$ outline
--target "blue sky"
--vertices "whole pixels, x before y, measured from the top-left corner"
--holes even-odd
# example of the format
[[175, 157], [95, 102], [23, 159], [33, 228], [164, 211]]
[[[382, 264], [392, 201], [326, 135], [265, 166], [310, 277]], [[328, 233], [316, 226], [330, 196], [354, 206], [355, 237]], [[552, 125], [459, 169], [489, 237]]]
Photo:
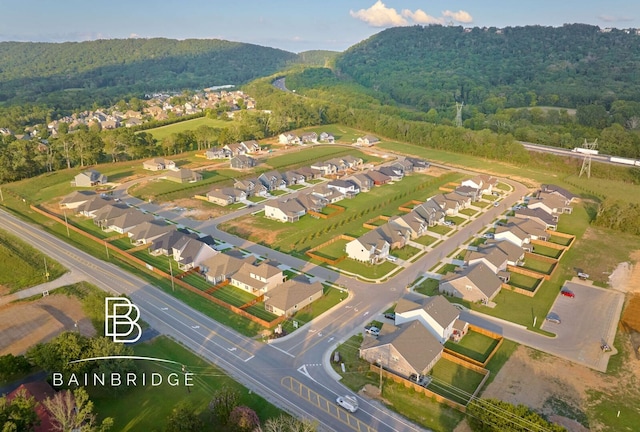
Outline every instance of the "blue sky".
[[181, 3], [173, 0], [126, 0], [93, 1], [67, 0], [0, 0], [0, 9], [3, 14], [0, 26], [0, 41], [38, 41], [55, 42], [134, 37], [199, 38], [214, 38], [258, 44], [297, 52], [313, 49], [326, 49], [340, 51], [386, 28], [393, 26], [450, 22], [465, 26], [492, 26], [499, 27], [531, 25], [560, 26], [565, 23], [586, 23], [603, 27], [640, 28], [640, 1], [636, 0], [438, 0], [429, 1], [401, 0], [185, 0]]

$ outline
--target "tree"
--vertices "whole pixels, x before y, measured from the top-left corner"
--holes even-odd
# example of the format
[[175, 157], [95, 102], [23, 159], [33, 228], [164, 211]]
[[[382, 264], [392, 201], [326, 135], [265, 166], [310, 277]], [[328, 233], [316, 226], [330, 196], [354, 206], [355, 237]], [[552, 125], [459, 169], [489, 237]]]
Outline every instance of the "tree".
[[34, 398], [27, 396], [26, 390], [18, 390], [10, 402], [6, 396], [0, 397], [0, 429], [3, 432], [32, 432], [36, 426], [40, 423], [35, 411], [36, 402]]
[[12, 354], [8, 354], [6, 355], [0, 356], [0, 381], [5, 381], [14, 375], [28, 372], [32, 366], [24, 355], [15, 356]]
[[469, 425], [474, 432], [517, 432], [533, 430], [543, 430], [551, 432], [567, 432], [564, 427], [549, 422], [533, 411], [524, 405], [515, 405], [496, 399], [475, 399], [468, 405], [467, 412]]
[[238, 406], [239, 394], [236, 390], [231, 389], [227, 387], [223, 387], [215, 393], [209, 404], [209, 409], [212, 413], [215, 419], [222, 424], [227, 424], [231, 412]]
[[230, 429], [236, 432], [253, 432], [256, 428], [260, 426], [260, 421], [255, 411], [248, 407], [244, 406], [236, 406], [230, 414], [229, 419], [227, 423]]
[[168, 432], [200, 432], [205, 429], [205, 424], [197, 415], [193, 407], [183, 402], [176, 406], [167, 419], [167, 425], [165, 431]]
[[73, 431], [86, 432], [100, 432], [107, 431], [113, 426], [113, 418], [105, 418], [99, 425], [97, 422], [96, 415], [93, 411], [93, 403], [89, 398], [88, 393], [81, 387], [73, 391], [70, 390], [60, 391], [52, 397], [45, 400], [44, 404], [51, 414], [54, 431], [59, 432], [69, 432]]
[[317, 432], [317, 424], [306, 419], [299, 420], [293, 417], [282, 415], [276, 418], [272, 418], [267, 420], [261, 430], [261, 432]]
[[55, 338], [46, 343], [40, 343], [30, 348], [27, 352], [27, 358], [35, 365], [47, 371], [58, 371], [56, 372], [70, 371], [79, 373], [87, 370], [88, 362], [84, 363], [69, 364], [69, 362], [83, 358], [82, 356], [86, 349], [89, 341], [87, 337], [75, 332], [63, 332]]

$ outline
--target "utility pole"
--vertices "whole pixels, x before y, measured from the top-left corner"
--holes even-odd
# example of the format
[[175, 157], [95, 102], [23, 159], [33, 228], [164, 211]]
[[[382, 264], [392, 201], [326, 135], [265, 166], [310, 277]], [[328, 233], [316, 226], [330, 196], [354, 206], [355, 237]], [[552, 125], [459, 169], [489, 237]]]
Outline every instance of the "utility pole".
[[579, 176], [580, 178], [585, 172], [588, 178], [590, 178], [591, 171], [591, 167], [592, 155], [598, 154], [597, 147], [597, 139], [592, 142], [588, 142], [587, 142], [586, 138], [582, 148], [586, 150], [583, 151], [584, 155], [583, 163], [580, 171]]
[[107, 259], [110, 259], [109, 254], [109, 250], [107, 245], [107, 241], [105, 239], [104, 243], [107, 256]]
[[456, 102], [456, 110], [457, 110], [455, 122], [456, 127], [462, 127], [463, 123], [462, 122], [462, 110], [464, 105], [464, 101], [460, 103]]
[[69, 236], [70, 238], [69, 227], [66, 213], [66, 209], [64, 212], [65, 224], [68, 238]]
[[49, 278], [49, 273], [48, 271], [46, 257], [44, 257], [45, 276], [45, 277], [48, 282]]
[[174, 279], [173, 274], [172, 266], [171, 257], [169, 257], [169, 261], [170, 271], [171, 278], [172, 290], [175, 291]]
[[3, 203], [4, 201], [4, 199], [1, 187], [0, 190], [0, 199]]

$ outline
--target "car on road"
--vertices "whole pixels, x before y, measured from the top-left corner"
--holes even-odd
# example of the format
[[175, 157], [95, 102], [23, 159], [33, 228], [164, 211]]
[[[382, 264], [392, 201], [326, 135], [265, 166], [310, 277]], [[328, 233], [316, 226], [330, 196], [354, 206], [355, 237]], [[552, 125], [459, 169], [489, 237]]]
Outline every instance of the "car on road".
[[498, 207], [499, 206], [499, 202], [497, 201], [495, 201], [493, 205], [494, 207]]
[[546, 321], [557, 324], [561, 324], [561, 321], [559, 317], [555, 315], [551, 315], [551, 314], [546, 317]]
[[365, 330], [366, 333], [376, 337], [379, 335], [380, 331], [380, 330], [378, 327], [374, 326], [367, 326], [366, 325]]
[[344, 396], [340, 396], [336, 399], [336, 403], [343, 408], [352, 413], [356, 412], [358, 409], [358, 404], [357, 400], [354, 396], [346, 395]]
[[561, 295], [562, 295], [569, 298], [575, 298], [575, 294], [571, 291], [567, 290], [561, 290]]

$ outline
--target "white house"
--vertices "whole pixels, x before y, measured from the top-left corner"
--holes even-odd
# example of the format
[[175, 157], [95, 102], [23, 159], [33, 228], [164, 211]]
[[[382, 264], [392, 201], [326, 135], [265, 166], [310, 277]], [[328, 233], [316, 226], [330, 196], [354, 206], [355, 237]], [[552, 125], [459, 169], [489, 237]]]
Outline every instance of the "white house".
[[417, 320], [421, 322], [442, 345], [453, 335], [455, 322], [459, 317], [460, 311], [442, 296], [434, 296], [424, 299], [420, 303], [401, 298], [398, 302], [395, 311], [395, 324], [400, 325], [407, 322]]

